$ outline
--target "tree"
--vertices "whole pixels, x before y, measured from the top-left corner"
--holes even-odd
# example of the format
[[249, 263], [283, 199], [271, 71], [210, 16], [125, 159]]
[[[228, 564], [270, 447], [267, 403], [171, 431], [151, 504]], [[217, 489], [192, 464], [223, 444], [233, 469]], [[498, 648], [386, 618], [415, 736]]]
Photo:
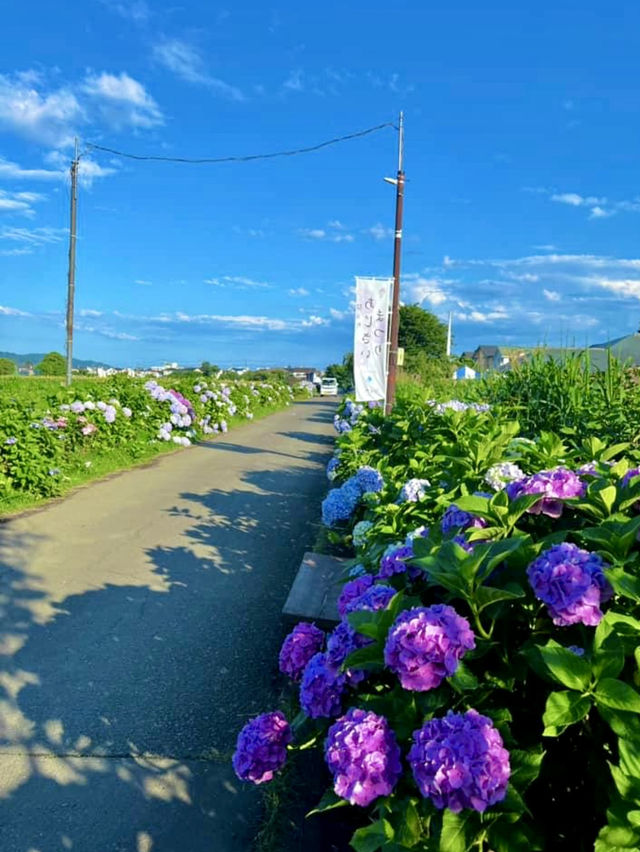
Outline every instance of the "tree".
[[446, 354], [447, 330], [445, 325], [433, 314], [417, 305], [404, 305], [400, 307], [399, 318], [399, 346], [405, 349], [405, 354], [411, 356], [420, 352], [430, 358], [444, 358]]
[[345, 390], [350, 389], [353, 385], [353, 353], [349, 352], [343, 358], [342, 364], [332, 364], [328, 365], [325, 371], [325, 376], [335, 378], [338, 382], [339, 387]]
[[0, 375], [13, 375], [17, 372], [17, 367], [16, 363], [12, 360], [7, 358], [0, 358]]
[[51, 352], [44, 356], [37, 368], [37, 372], [41, 375], [50, 376], [64, 376], [66, 372], [66, 360], [59, 352]]

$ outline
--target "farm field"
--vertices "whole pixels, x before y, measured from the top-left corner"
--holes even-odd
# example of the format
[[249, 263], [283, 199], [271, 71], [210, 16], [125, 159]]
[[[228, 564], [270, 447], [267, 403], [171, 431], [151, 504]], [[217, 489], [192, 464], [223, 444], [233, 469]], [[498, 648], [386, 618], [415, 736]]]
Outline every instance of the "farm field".
[[16, 511], [39, 504], [45, 499], [63, 494], [72, 487], [100, 476], [144, 462], [161, 454], [228, 431], [233, 426], [289, 405], [294, 397], [292, 389], [279, 382], [219, 381], [189, 376], [156, 381], [118, 376], [104, 379], [80, 378], [68, 389], [59, 380], [44, 378], [0, 378], [0, 514]]
[[[433, 852], [608, 851], [640, 848], [637, 814], [640, 777], [640, 684], [637, 649], [640, 642], [640, 462], [636, 408], [624, 408], [637, 394], [633, 375], [594, 376], [581, 373], [576, 387], [575, 365], [551, 368], [540, 362], [501, 383], [468, 386], [469, 396], [493, 401], [435, 400], [417, 386], [405, 386], [392, 415], [348, 402], [336, 419], [337, 449], [326, 471], [331, 485], [322, 507], [322, 520], [333, 543], [352, 555], [339, 598], [340, 623], [330, 632], [301, 622], [281, 645], [278, 663], [286, 687], [281, 707], [267, 707], [239, 733], [233, 766], [244, 781], [275, 786], [267, 801], [287, 800], [287, 779], [297, 775], [312, 745], [325, 757], [327, 790], [313, 817], [338, 824], [348, 804], [357, 828], [350, 841], [356, 852], [410, 849]], [[274, 829], [269, 848], [289, 848]], [[537, 428], [552, 419], [558, 431]], [[266, 740], [272, 744], [268, 755], [259, 749]]]

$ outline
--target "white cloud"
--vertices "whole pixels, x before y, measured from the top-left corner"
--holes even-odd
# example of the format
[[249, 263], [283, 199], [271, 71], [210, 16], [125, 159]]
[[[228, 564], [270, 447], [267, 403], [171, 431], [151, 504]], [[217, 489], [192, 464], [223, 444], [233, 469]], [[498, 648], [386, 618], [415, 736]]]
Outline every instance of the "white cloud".
[[352, 234], [340, 232], [335, 232], [335, 227], [330, 224], [330, 227], [334, 227], [334, 231], [330, 232], [323, 228], [305, 228], [299, 229], [298, 233], [306, 239], [317, 240], [324, 240], [337, 243], [353, 243], [355, 238]]
[[144, 0], [132, 0], [132, 2], [122, 2], [122, 0], [102, 0], [104, 5], [113, 12], [128, 20], [138, 23], [144, 23], [148, 21], [151, 15], [150, 9]]
[[312, 314], [307, 319], [303, 320], [301, 324], [303, 327], [320, 326], [326, 326], [330, 324], [328, 320], [317, 315]]
[[180, 78], [190, 83], [205, 86], [215, 93], [232, 100], [239, 101], [244, 100], [244, 95], [241, 89], [213, 76], [209, 73], [199, 52], [194, 46], [181, 39], [173, 38], [165, 38], [153, 45], [153, 56], [157, 62]]
[[573, 206], [581, 206], [587, 203], [587, 200], [580, 195], [575, 193], [560, 193], [560, 194], [551, 194], [551, 200], [560, 203], [567, 204]]
[[15, 308], [0, 305], [0, 315], [9, 316], [17, 316], [26, 317], [31, 316], [31, 314]]
[[501, 307], [485, 312], [475, 309], [467, 313], [459, 312], [455, 314], [456, 319], [463, 322], [468, 322], [486, 324], [509, 318], [509, 313], [506, 308]]
[[402, 292], [407, 302], [421, 304], [426, 301], [433, 306], [437, 306], [445, 302], [450, 296], [443, 290], [443, 284], [451, 284], [451, 280], [442, 280], [434, 277], [428, 278], [418, 274], [407, 274], [402, 277]]
[[394, 231], [392, 228], [383, 226], [381, 223], [377, 223], [369, 228], [363, 230], [363, 233], [368, 234], [378, 241], [389, 239], [394, 236]]
[[164, 118], [156, 102], [141, 83], [129, 76], [125, 71], [118, 75], [103, 72], [98, 75], [89, 75], [84, 82], [84, 91], [96, 101], [98, 109], [104, 121], [111, 127], [118, 129], [125, 127], [150, 128], [163, 124]]
[[557, 302], [561, 301], [561, 295], [559, 292], [551, 290], [544, 288], [543, 291], [544, 296], [548, 301]]
[[607, 218], [615, 214], [615, 210], [609, 210], [605, 209], [598, 205], [596, 205], [590, 210], [589, 219], [602, 218]]
[[34, 215], [34, 210], [32, 204], [36, 201], [40, 200], [44, 197], [34, 193], [29, 193], [25, 192], [19, 193], [11, 193], [0, 189], [0, 213], [4, 212], [21, 214], [30, 217]]
[[5, 227], [0, 232], [0, 240], [7, 240], [27, 244], [34, 247], [46, 244], [56, 243], [62, 241], [68, 233], [67, 229], [62, 228], [42, 227], [31, 229], [20, 227]]
[[65, 178], [68, 173], [62, 170], [36, 169], [23, 168], [16, 163], [0, 157], [0, 179], [35, 180], [53, 180], [57, 181]]
[[73, 126], [85, 120], [84, 111], [76, 96], [70, 88], [64, 86], [47, 93], [40, 92], [36, 87], [40, 81], [40, 76], [36, 73], [24, 72], [11, 75], [0, 74], [0, 129], [11, 131], [40, 143], [58, 147], [71, 144], [73, 139]]
[[235, 289], [271, 288], [272, 285], [266, 282], [256, 280], [242, 276], [222, 276], [213, 278], [205, 279], [204, 283], [219, 287], [231, 287]]
[[135, 284], [143, 286], [151, 286], [152, 282], [148, 280], [142, 279], [136, 279], [134, 282]]
[[91, 309], [82, 309], [78, 312], [80, 316], [85, 317], [89, 316], [92, 317], [99, 317], [103, 315], [102, 311]]
[[346, 230], [346, 226], [339, 220], [335, 219], [337, 220], [332, 220], [328, 222], [328, 227], [331, 228], [338, 230]]
[[290, 73], [286, 80], [282, 83], [282, 88], [287, 91], [298, 92], [304, 91], [303, 73], [300, 68], [290, 72]]
[[339, 321], [343, 320], [347, 316], [347, 312], [339, 310], [334, 308], [329, 309], [330, 316], [334, 319]]
[[297, 288], [292, 288], [287, 291], [290, 296], [305, 296], [309, 295], [309, 291], [302, 287]]

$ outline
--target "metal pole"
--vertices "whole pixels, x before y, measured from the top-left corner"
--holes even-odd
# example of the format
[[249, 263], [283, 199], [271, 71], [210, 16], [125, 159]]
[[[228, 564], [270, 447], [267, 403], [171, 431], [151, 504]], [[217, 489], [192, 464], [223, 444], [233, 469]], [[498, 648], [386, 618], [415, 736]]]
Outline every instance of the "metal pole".
[[447, 357], [451, 357], [452, 335], [452, 313], [450, 310], [448, 317], [448, 325], [447, 336], [446, 353]]
[[393, 289], [389, 358], [386, 401], [385, 409], [387, 414], [391, 412], [395, 401], [398, 347], [401, 256], [405, 174], [403, 168], [404, 140], [404, 122], [402, 111], [399, 118], [399, 141], [398, 168], [396, 182], [396, 202], [393, 276], [394, 280]]
[[73, 338], [75, 280], [76, 244], [77, 194], [77, 179], [79, 158], [78, 153], [78, 140], [76, 136], [74, 158], [70, 167], [71, 185], [70, 218], [70, 232], [68, 270], [68, 281], [66, 327], [66, 385], [70, 387], [72, 380]]

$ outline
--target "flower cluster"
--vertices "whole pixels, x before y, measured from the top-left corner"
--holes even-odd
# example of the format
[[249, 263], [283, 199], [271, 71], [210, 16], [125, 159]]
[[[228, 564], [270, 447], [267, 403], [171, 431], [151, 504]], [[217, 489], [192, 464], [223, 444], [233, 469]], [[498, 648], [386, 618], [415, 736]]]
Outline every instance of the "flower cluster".
[[[347, 621], [341, 621], [327, 638], [326, 662], [338, 672], [341, 666], [352, 652], [371, 644], [373, 640], [355, 631]], [[367, 672], [357, 669], [347, 669], [344, 673], [348, 684], [354, 685], [364, 680]]]
[[424, 498], [426, 492], [425, 489], [429, 487], [431, 483], [426, 479], [413, 478], [408, 480], [402, 487], [398, 500], [399, 503], [406, 502], [418, 502]]
[[357, 484], [363, 494], [370, 492], [378, 492], [382, 490], [384, 486], [384, 480], [379, 471], [372, 467], [368, 466], [364, 466], [359, 468], [355, 476]]
[[575, 544], [564, 542], [553, 546], [543, 552], [527, 569], [529, 581], [536, 597], [546, 604], [555, 625], [564, 626], [580, 623], [590, 626], [596, 626], [602, 618], [601, 603], [611, 598], [613, 592], [604, 574], [605, 563], [598, 554], [581, 549]]
[[414, 691], [427, 691], [438, 687], [444, 678], [455, 674], [460, 660], [467, 652], [475, 647], [474, 635], [467, 620], [461, 616], [450, 606], [438, 604], [427, 608], [419, 607], [402, 612], [394, 622], [388, 634], [384, 650], [385, 664], [398, 675], [403, 688]]
[[373, 526], [372, 521], [364, 520], [355, 524], [352, 531], [353, 546], [357, 548], [362, 547], [366, 544], [367, 538], [367, 534]]
[[[455, 530], [462, 531], [471, 528], [483, 528], [487, 527], [487, 522], [482, 518], [476, 516], [470, 513], [459, 509], [455, 503], [451, 503], [447, 508], [441, 520], [441, 530], [445, 535]], [[479, 494], [479, 496], [488, 496], [490, 495]]]
[[346, 676], [339, 671], [328, 659], [326, 653], [317, 653], [311, 659], [304, 670], [300, 690], [300, 703], [303, 710], [309, 717], [314, 718], [335, 716], [340, 712], [343, 694], [346, 686]]
[[337, 477], [340, 460], [335, 456], [330, 459], [327, 465], [326, 472], [327, 478], [331, 483]]
[[392, 587], [385, 584], [376, 584], [371, 586], [361, 595], [347, 604], [345, 610], [345, 615], [355, 611], [376, 611], [385, 609], [390, 601], [396, 593]]
[[324, 632], [313, 624], [300, 622], [285, 639], [281, 648], [279, 656], [279, 670], [295, 681], [299, 681], [305, 668], [312, 657], [323, 649], [325, 636]]
[[410, 579], [415, 579], [423, 574], [420, 569], [407, 563], [414, 557], [412, 544], [405, 544], [403, 545], [390, 545], [385, 552], [381, 560], [379, 570], [377, 576], [378, 579], [387, 579], [391, 577], [395, 574], [400, 574], [406, 572]]
[[489, 404], [468, 403], [458, 400], [452, 400], [441, 403], [438, 403], [434, 400], [429, 400], [428, 404], [432, 406], [436, 413], [443, 413], [448, 410], [459, 412], [463, 412], [471, 410], [480, 413], [488, 412], [491, 408]]
[[352, 708], [330, 727], [325, 746], [325, 758], [329, 769], [333, 776], [335, 793], [353, 805], [366, 806], [379, 797], [390, 795], [402, 771], [400, 752], [394, 733], [385, 718], [373, 712]]
[[360, 598], [363, 593], [373, 585], [374, 579], [372, 575], [368, 574], [362, 574], [344, 585], [337, 602], [338, 611], [340, 616], [344, 616], [350, 603]]
[[413, 734], [413, 744], [409, 752], [408, 759], [414, 778], [422, 795], [432, 801], [436, 808], [442, 809], [447, 808], [455, 813], [467, 808], [481, 812], [505, 798], [511, 772], [509, 754], [504, 747], [502, 738], [490, 719], [472, 709], [462, 714], [455, 714], [451, 711], [443, 718], [432, 718]]
[[287, 745], [291, 742], [292, 736], [289, 724], [283, 714], [279, 710], [259, 716], [245, 725], [238, 737], [235, 751], [232, 761], [234, 770], [240, 779], [258, 784], [272, 780], [274, 773], [283, 767], [286, 761]]
[[553, 518], [559, 518], [562, 513], [564, 500], [584, 496], [586, 490], [586, 486], [575, 472], [564, 467], [559, 467], [545, 471], [513, 481], [506, 486], [506, 491], [510, 499], [514, 500], [521, 496], [540, 494], [542, 498], [527, 511], [533, 514], [544, 514]]
[[484, 480], [488, 485], [496, 491], [503, 490], [507, 484], [513, 481], [522, 479], [526, 476], [517, 464], [510, 462], [502, 462], [494, 465], [490, 468], [485, 475]]

